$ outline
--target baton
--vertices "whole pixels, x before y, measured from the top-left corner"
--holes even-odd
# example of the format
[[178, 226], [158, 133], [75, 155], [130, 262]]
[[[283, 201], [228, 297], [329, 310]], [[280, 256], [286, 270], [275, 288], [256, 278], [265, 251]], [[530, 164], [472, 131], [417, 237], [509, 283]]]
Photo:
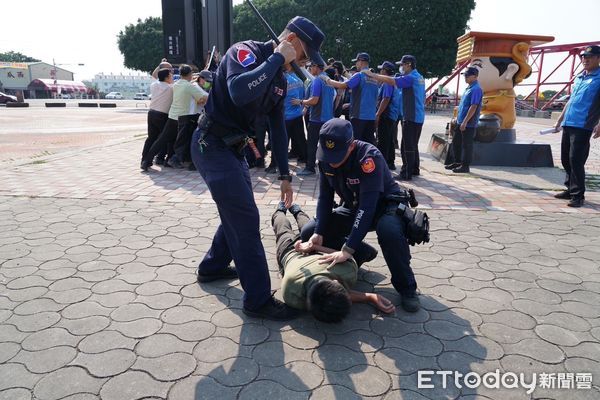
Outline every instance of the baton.
[[[251, 0], [246, 0], [247, 3], [261, 22], [264, 27], [268, 32], [274, 42], [279, 45], [280, 42], [277, 36], [269, 24], [260, 13]], [[294, 60], [290, 64], [295, 73], [303, 82], [307, 79], [305, 74], [304, 74], [301, 69]]]
[[205, 66], [204, 70], [208, 70], [213, 59], [216, 47], [215, 44], [212, 48], [212, 50]]

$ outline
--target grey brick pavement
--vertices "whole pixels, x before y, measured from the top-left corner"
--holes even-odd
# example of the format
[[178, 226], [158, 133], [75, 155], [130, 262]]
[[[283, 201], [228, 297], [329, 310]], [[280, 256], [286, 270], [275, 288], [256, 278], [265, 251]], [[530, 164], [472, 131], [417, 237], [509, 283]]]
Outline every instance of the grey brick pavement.
[[[27, 198], [0, 196], [0, 387], [0, 399], [269, 399], [449, 399], [600, 399], [600, 219], [594, 215], [429, 210], [433, 228], [431, 244], [413, 248], [413, 263], [422, 295], [423, 310], [413, 316], [398, 310], [394, 316], [383, 316], [367, 305], [355, 305], [349, 318], [338, 326], [319, 323], [306, 316], [287, 324], [251, 319], [241, 313], [241, 290], [237, 281], [197, 285], [194, 272], [198, 261], [208, 247], [219, 218], [213, 204], [179, 204], [83, 199]], [[428, 369], [466, 372], [593, 373], [594, 385], [590, 390], [537, 389], [531, 397], [522, 389], [442, 388], [440, 379], [434, 379], [435, 389], [417, 389], [417, 371]], [[381, 255], [362, 269], [358, 287], [386, 294], [399, 304]], [[261, 206], [262, 228], [274, 290], [279, 284], [274, 257], [274, 237], [269, 225], [269, 207]]]

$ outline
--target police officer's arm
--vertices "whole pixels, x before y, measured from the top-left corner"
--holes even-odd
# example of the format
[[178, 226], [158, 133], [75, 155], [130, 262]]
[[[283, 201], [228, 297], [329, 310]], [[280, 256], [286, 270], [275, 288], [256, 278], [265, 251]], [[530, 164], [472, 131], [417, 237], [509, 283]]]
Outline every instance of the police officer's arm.
[[288, 159], [287, 154], [288, 140], [283, 111], [281, 107], [278, 107], [268, 115], [268, 119], [271, 135], [270, 134], [272, 153], [276, 160], [280, 174], [281, 175], [289, 175]]
[[271, 82], [285, 61], [284, 56], [279, 53], [273, 53], [266, 61], [256, 68], [237, 75], [229, 76], [227, 82], [230, 96], [236, 106], [243, 106], [263, 96], [269, 87]]
[[360, 244], [368, 232], [373, 222], [375, 214], [377, 203], [379, 199], [380, 193], [379, 191], [370, 191], [366, 192], [361, 192], [359, 198], [359, 206], [353, 226], [347, 241], [341, 249], [351, 254], [354, 254], [355, 250]]

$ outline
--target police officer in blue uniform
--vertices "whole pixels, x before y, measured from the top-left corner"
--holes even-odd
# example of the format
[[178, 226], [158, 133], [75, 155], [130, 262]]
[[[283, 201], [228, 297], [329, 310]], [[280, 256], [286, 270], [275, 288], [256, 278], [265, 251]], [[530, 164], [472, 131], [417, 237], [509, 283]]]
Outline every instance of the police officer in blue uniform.
[[[302, 238], [310, 244], [324, 246], [340, 250], [327, 256], [326, 261], [332, 264], [343, 262], [351, 257], [362, 258], [365, 245], [362, 241], [369, 230], [375, 230], [386, 262], [391, 273], [391, 283], [402, 296], [401, 306], [408, 312], [417, 312], [420, 306], [416, 290], [417, 284], [410, 263], [410, 254], [409, 245], [404, 234], [405, 225], [397, 210], [399, 203], [406, 204], [410, 195], [394, 179], [381, 153], [374, 145], [354, 139], [352, 127], [348, 121], [340, 119], [332, 119], [324, 124], [320, 133], [317, 157], [319, 161], [320, 177], [316, 221], [305, 225], [302, 231]], [[342, 205], [334, 209], [334, 197], [335, 193], [342, 199]]]
[[354, 130], [354, 134], [357, 139], [374, 144], [375, 140], [374, 136], [377, 101], [379, 87], [378, 82], [368, 76], [365, 72], [370, 71], [369, 68], [370, 57], [368, 53], [362, 52], [357, 54], [357, 57], [351, 61], [355, 62], [359, 73], [354, 74], [348, 81], [340, 82], [330, 79], [326, 81], [328, 85], [332, 86], [338, 89], [351, 89], [350, 114], [350, 119]]
[[565, 182], [566, 190], [555, 195], [556, 198], [570, 200], [567, 204], [570, 207], [580, 207], [584, 204], [585, 182], [585, 164], [589, 154], [591, 137], [600, 138], [600, 45], [587, 46], [581, 56], [584, 71], [576, 77], [571, 96], [564, 108], [555, 126], [558, 131], [562, 126], [561, 153], [561, 162], [566, 173]]
[[400, 61], [395, 64], [400, 64], [401, 76], [395, 78], [390, 76], [375, 74], [366, 69], [365, 74], [380, 82], [390, 84], [402, 89], [402, 100], [403, 120], [401, 146], [401, 152], [403, 164], [399, 178], [403, 180], [411, 180], [413, 175], [420, 175], [420, 164], [418, 146], [425, 115], [425, 85], [423, 77], [416, 69], [416, 58], [411, 55], [404, 55]]
[[[390, 170], [395, 170], [395, 151], [394, 140], [397, 133], [397, 122], [400, 115], [401, 102], [402, 98], [400, 90], [393, 85], [385, 83], [380, 87], [378, 97], [378, 107], [376, 117], [377, 139], [377, 146], [383, 155], [386, 162]], [[380, 73], [390, 76], [394, 75], [395, 66], [391, 61], [386, 61], [378, 66]]]
[[307, 159], [305, 168], [297, 173], [298, 176], [308, 176], [316, 174], [315, 168], [316, 164], [316, 153], [318, 142], [319, 132], [323, 124], [334, 117], [334, 111], [335, 89], [324, 84], [323, 79], [329, 79], [324, 70], [324, 66], [314, 62], [312, 65], [313, 71], [318, 74], [313, 81], [311, 87], [310, 97], [307, 99], [297, 99], [292, 102], [309, 107], [309, 122], [307, 132], [308, 139], [307, 142]]
[[[198, 267], [198, 281], [203, 282], [238, 277], [244, 291], [243, 312], [249, 316], [280, 320], [286, 320], [296, 316], [296, 312], [272, 297], [268, 268], [264, 248], [260, 239], [259, 214], [253, 195], [252, 186], [247, 163], [243, 155], [248, 138], [256, 119], [266, 116], [270, 125], [273, 155], [277, 160], [281, 184], [281, 198], [287, 207], [291, 205], [293, 193], [287, 158], [287, 137], [284, 118], [284, 101], [286, 94], [286, 80], [283, 73], [283, 66], [295, 60], [302, 65], [309, 59], [323, 62], [319, 52], [324, 36], [320, 29], [307, 18], [296, 17], [289, 22], [279, 38], [281, 42], [278, 46], [273, 42], [244, 41], [234, 44], [226, 53], [217, 69], [212, 91], [192, 141], [191, 150], [193, 161], [209, 189], [217, 207], [221, 221], [216, 231], [211, 247]], [[235, 268], [229, 265], [233, 259]]]

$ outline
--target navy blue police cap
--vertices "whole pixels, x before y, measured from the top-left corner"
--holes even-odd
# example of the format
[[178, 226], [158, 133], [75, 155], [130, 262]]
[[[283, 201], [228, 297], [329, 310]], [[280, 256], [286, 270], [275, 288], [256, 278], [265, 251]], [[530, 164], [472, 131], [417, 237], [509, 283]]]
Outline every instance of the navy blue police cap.
[[381, 70], [382, 69], [386, 69], [390, 71], [394, 71], [395, 69], [395, 64], [389, 61], [384, 61], [380, 66], [379, 64], [377, 68]]
[[363, 61], [370, 62], [370, 57], [368, 53], [364, 52], [359, 52], [356, 57], [357, 58], [350, 60], [353, 62], [355, 62], [359, 60]]
[[461, 73], [462, 75], [467, 76], [477, 76], [479, 75], [479, 71], [477, 68], [473, 67], [469, 67], [464, 71], [466, 72]]
[[590, 56], [594, 55], [596, 56], [600, 56], [600, 46], [594, 45], [593, 45], [585, 48], [583, 54], [582, 52], [581, 56]]
[[353, 131], [351, 123], [346, 120], [338, 118], [333, 118], [323, 124], [320, 130], [318, 147], [316, 155], [318, 160], [325, 163], [335, 164], [341, 162], [344, 158], [349, 147], [353, 141]]
[[310, 54], [307, 54], [310, 60], [319, 65], [324, 65], [326, 64], [320, 53], [320, 49], [325, 37], [324, 33], [312, 22], [308, 19], [301, 16], [296, 16], [289, 21], [286, 27], [289, 30], [297, 34], [299, 39], [303, 41], [306, 45], [306, 51]]

